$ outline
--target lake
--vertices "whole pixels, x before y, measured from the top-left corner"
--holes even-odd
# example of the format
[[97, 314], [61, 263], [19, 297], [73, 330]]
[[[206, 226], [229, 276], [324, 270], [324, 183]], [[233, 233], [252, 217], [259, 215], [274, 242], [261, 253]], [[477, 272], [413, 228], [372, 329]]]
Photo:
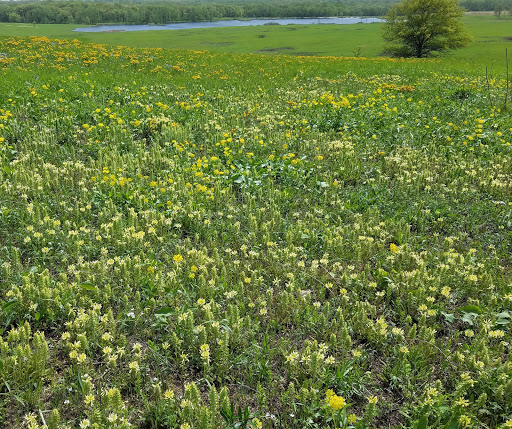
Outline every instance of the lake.
[[87, 27], [76, 28], [74, 32], [106, 32], [129, 31], [177, 30], [187, 29], [210, 28], [233, 27], [248, 26], [301, 24], [305, 25], [318, 24], [350, 24], [383, 22], [382, 19], [372, 17], [370, 18], [345, 17], [343, 18], [297, 18], [275, 19], [228, 20], [224, 20], [204, 22], [194, 22], [176, 23], [161, 25], [102, 25]]

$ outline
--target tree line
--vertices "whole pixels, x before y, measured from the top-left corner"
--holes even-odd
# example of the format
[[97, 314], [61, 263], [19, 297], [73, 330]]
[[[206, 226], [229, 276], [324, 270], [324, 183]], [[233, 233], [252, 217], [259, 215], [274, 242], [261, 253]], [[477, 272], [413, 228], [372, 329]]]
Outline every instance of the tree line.
[[183, 22], [206, 21], [224, 18], [302, 17], [349, 16], [380, 16], [385, 14], [390, 2], [353, 4], [329, 2], [260, 2], [237, 4], [226, 4], [204, 3], [192, 4], [170, 3], [129, 3], [58, 1], [45, 1], [36, 3], [0, 2], [0, 22], [17, 22], [46, 24], [55, 23], [91, 24], [108, 23], [145, 24], [149, 23], [162, 24], [173, 22]]
[[468, 11], [494, 11], [498, 9], [503, 11], [507, 11], [512, 15], [512, 0], [464, 0], [460, 2], [460, 5]]
[[[28, 2], [0, 2], [0, 22], [17, 22], [47, 24], [86, 24], [91, 25], [103, 23], [144, 24], [164, 24], [172, 22], [185, 22], [206, 21], [227, 18], [238, 19], [242, 18], [303, 17], [352, 16], [384, 16], [396, 0], [336, 1], [286, 1], [280, 2], [260, 1], [244, 1], [237, 3], [213, 3], [206, 1], [191, 4], [178, 3], [152, 3], [143, 1], [139, 3], [129, 2], [106, 2], [50, 1]], [[502, 10], [506, 13], [506, 4], [512, 0], [465, 0], [460, 4], [468, 10], [495, 10], [497, 4], [504, 5]]]

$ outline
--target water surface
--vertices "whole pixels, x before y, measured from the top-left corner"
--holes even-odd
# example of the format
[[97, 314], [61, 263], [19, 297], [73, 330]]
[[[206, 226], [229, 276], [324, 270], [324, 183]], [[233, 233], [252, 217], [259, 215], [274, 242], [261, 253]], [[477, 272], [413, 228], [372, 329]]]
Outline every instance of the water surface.
[[380, 18], [374, 18], [343, 17], [345, 18], [303, 18], [269, 19], [233, 20], [224, 20], [204, 22], [194, 22], [176, 23], [161, 25], [101, 25], [90, 27], [75, 28], [74, 32], [106, 32], [129, 31], [175, 30], [188, 29], [251, 26], [272, 25], [305, 24], [346, 24], [367, 23], [384, 22]]

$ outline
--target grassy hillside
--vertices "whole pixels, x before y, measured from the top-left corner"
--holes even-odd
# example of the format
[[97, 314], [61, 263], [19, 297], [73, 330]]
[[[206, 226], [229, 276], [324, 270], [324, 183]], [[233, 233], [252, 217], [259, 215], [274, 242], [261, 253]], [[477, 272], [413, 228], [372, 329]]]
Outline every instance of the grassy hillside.
[[508, 427], [512, 426], [511, 331], [512, 289], [512, 122], [510, 97], [505, 110], [506, 80], [495, 78], [486, 81], [479, 64], [457, 70], [455, 61], [296, 57], [121, 47], [62, 40], [0, 38], [0, 426], [36, 428], [223, 428]]

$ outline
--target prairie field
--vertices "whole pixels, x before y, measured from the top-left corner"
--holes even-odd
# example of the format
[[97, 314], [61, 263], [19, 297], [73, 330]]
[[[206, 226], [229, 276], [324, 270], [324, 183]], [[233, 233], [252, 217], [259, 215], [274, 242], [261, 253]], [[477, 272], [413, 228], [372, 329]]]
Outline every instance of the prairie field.
[[[462, 59], [463, 49], [450, 57], [430, 60], [269, 55], [108, 45], [40, 36], [0, 38], [0, 427], [17, 428], [359, 428], [512, 428], [512, 93], [506, 78], [504, 48], [496, 62], [491, 51], [479, 60]], [[497, 66], [485, 75], [486, 61]]]
[[[381, 36], [382, 28], [381, 23], [341, 25], [268, 25], [248, 27], [145, 31], [122, 31], [89, 33], [72, 31], [84, 25], [64, 24], [54, 24], [0, 23], [0, 35], [11, 36], [33, 36], [75, 40], [83, 42], [143, 48], [183, 49], [227, 53], [243, 53], [303, 56], [358, 56], [368, 58], [385, 56], [385, 43]], [[462, 19], [475, 41], [468, 46], [450, 53], [443, 58], [443, 63], [447, 68], [451, 65], [454, 70], [469, 69], [484, 73], [486, 65], [492, 72], [501, 72], [504, 78], [505, 64], [505, 49], [508, 48], [512, 56], [512, 16], [504, 15], [500, 20], [492, 15], [466, 14]]]

